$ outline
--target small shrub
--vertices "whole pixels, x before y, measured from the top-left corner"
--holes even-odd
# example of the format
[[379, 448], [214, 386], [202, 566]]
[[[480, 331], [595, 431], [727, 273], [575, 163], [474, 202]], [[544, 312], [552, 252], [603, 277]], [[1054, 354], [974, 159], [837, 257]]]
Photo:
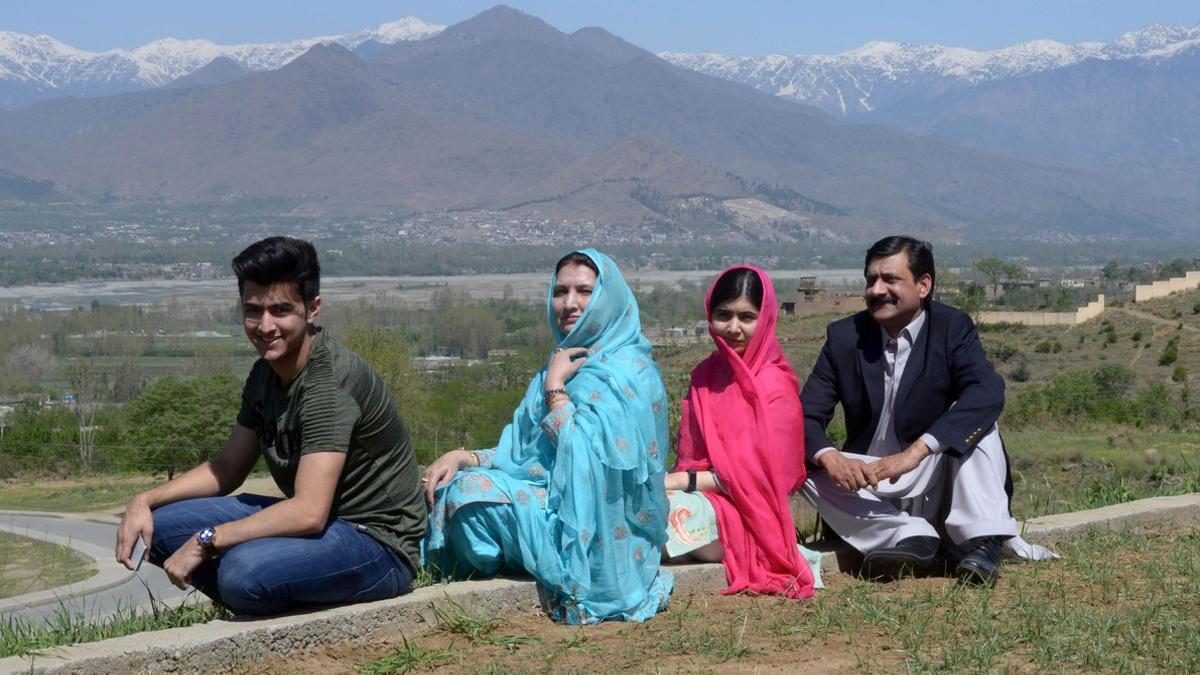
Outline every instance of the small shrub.
[[1192, 314], [1200, 314], [1200, 302], [1198, 302], [1193, 305], [1192, 310]]
[[1030, 374], [1028, 369], [1025, 363], [1019, 363], [1010, 373], [1008, 378], [1016, 382], [1024, 382], [1028, 381]]
[[1187, 372], [1185, 368], [1181, 365], [1177, 365], [1174, 370], [1172, 376], [1172, 380], [1179, 383], [1187, 381]]
[[1139, 342], [1143, 336], [1143, 332], [1140, 330], [1136, 330], [1131, 336], [1131, 340], [1135, 343]]
[[1111, 330], [1106, 333], [1105, 344], [1114, 344], [1118, 341], [1118, 337], [1115, 330]]
[[1061, 342], [1055, 341], [1052, 348], [1052, 353], [1058, 354], [1063, 351], [1063, 346]]
[[998, 342], [993, 345], [989, 345], [986, 350], [990, 359], [995, 362], [1001, 363], [1005, 363], [1020, 355], [1020, 350], [1016, 347], [1006, 342]]
[[1035, 352], [1043, 354], [1050, 353], [1052, 349], [1052, 344], [1048, 341], [1042, 341], [1035, 346]]
[[1159, 366], [1166, 366], [1175, 363], [1178, 357], [1178, 337], [1171, 340], [1164, 349], [1158, 360]]

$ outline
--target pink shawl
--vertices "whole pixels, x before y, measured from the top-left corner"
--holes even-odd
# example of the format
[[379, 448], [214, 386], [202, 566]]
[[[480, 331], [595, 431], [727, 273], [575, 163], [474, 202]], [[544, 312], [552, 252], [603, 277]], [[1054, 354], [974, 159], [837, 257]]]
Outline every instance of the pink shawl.
[[743, 267], [757, 273], [763, 285], [763, 297], [755, 332], [741, 357], [714, 332], [708, 307], [713, 290], [712, 286], [704, 298], [710, 333], [718, 349], [692, 370], [689, 391], [682, 405], [682, 415], [675, 471], [715, 470], [725, 492], [705, 491], [716, 512], [728, 587], [722, 593], [783, 594], [792, 599], [812, 597], [815, 578], [799, 550], [787, 495], [805, 481], [803, 422], [797, 377], [786, 359], [776, 334], [777, 304], [772, 282], [765, 272], [752, 266], [733, 266], [721, 274]]

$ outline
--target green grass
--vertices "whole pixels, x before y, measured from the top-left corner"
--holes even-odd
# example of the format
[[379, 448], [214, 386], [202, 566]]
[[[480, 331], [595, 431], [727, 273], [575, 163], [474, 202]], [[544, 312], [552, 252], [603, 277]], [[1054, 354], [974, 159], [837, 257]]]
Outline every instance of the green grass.
[[163, 480], [146, 477], [99, 477], [85, 480], [22, 482], [7, 482], [0, 494], [0, 509], [81, 513], [118, 509], [124, 506], [133, 495], [163, 482]]
[[839, 634], [852, 638], [856, 632], [888, 634], [889, 647], [898, 648], [909, 671], [990, 671], [1003, 670], [1144, 672], [1148, 669], [1191, 673], [1200, 667], [1200, 623], [1195, 614], [1196, 580], [1200, 567], [1200, 534], [1189, 532], [1140, 536], [1127, 533], [1102, 532], [1085, 535], [1060, 548], [1065, 560], [1057, 564], [1006, 565], [1006, 578], [995, 592], [948, 584], [941, 587], [923, 586], [913, 593], [897, 595], [889, 586], [857, 581], [819, 598], [815, 612], [777, 623], [774, 629], [790, 634], [817, 637]]
[[1185, 494], [1200, 491], [1200, 448], [1195, 432], [1139, 430], [1125, 427], [1111, 429], [1049, 432], [1045, 430], [1006, 431], [1003, 436], [1012, 461], [1014, 488], [1013, 512], [1019, 518], [1088, 509], [1149, 497]]
[[89, 559], [66, 547], [25, 537], [0, 532], [0, 598], [6, 598], [73, 583], [92, 576], [96, 571]]
[[501, 625], [501, 621], [495, 618], [481, 617], [472, 614], [465, 610], [462, 606], [451, 599], [447, 598], [444, 606], [430, 603], [430, 607], [440, 630], [466, 638], [470, 644], [475, 645], [491, 643], [495, 632]]
[[210, 603], [189, 601], [177, 607], [170, 607], [154, 601], [149, 608], [120, 608], [111, 616], [99, 619], [61, 606], [55, 615], [43, 623], [27, 621], [11, 617], [0, 623], [0, 657], [29, 654], [52, 647], [97, 641], [149, 631], [188, 626], [218, 619], [226, 619], [232, 616], [228, 611]]
[[1058, 562], [1007, 565], [995, 590], [964, 586], [950, 578], [910, 579], [894, 583], [875, 583], [839, 576], [812, 600], [797, 602], [776, 598], [677, 593], [668, 611], [643, 624], [612, 623], [583, 629], [524, 619], [510, 626], [490, 618], [464, 617], [461, 608], [450, 607], [451, 619], [428, 633], [406, 637], [401, 649], [358, 667], [369, 673], [446, 670], [453, 672], [742, 671], [998, 672], [1196, 672], [1200, 667], [1200, 618], [1195, 615], [1200, 572], [1200, 532], [1144, 529], [1136, 531], [1098, 531], [1082, 534], [1058, 547], [1065, 559]]
[[437, 650], [425, 649], [414, 643], [410, 643], [407, 638], [403, 638], [403, 647], [389, 655], [362, 665], [357, 668], [359, 672], [377, 675], [408, 672], [417, 669], [431, 669], [454, 659], [460, 654], [455, 649]]

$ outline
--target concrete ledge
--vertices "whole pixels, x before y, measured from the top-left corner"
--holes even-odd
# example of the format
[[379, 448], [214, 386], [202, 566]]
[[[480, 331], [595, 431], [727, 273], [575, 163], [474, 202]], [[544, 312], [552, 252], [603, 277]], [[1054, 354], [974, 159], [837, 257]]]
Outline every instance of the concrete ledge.
[[1030, 541], [1049, 546], [1089, 529], [1107, 528], [1112, 529], [1130, 529], [1134, 532], [1157, 527], [1186, 528], [1200, 526], [1200, 493], [1179, 496], [1150, 498], [1083, 511], [1049, 515], [1027, 521], [1024, 536]]
[[[492, 617], [537, 610], [542, 606], [534, 583], [527, 580], [495, 579], [454, 583], [424, 588], [399, 598], [377, 602], [259, 620], [218, 621], [199, 626], [146, 633], [94, 643], [50, 649], [38, 655], [0, 659], [0, 673], [60, 673], [105, 674], [113, 672], [199, 672], [217, 670], [235, 670], [260, 659], [286, 655], [317, 646], [344, 642], [367, 643], [400, 633], [411, 634], [435, 626], [432, 607], [453, 601], [468, 611]], [[1047, 546], [1090, 529], [1139, 529], [1162, 526], [1184, 528], [1200, 524], [1200, 494], [1177, 497], [1153, 498], [1093, 510], [1042, 517], [1028, 522], [1023, 536]], [[719, 564], [671, 566], [677, 577], [676, 593], [715, 592], [725, 586], [724, 570]], [[829, 551], [823, 554], [822, 570], [828, 573], [838, 571], [845, 552]]]

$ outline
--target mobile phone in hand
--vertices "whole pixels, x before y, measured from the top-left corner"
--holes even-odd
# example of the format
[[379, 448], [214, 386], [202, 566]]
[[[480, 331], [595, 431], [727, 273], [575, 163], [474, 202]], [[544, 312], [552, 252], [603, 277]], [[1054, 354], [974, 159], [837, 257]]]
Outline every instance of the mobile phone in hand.
[[131, 562], [133, 563], [135, 572], [139, 569], [144, 559], [147, 550], [147, 546], [143, 537], [139, 535], [131, 556]]

